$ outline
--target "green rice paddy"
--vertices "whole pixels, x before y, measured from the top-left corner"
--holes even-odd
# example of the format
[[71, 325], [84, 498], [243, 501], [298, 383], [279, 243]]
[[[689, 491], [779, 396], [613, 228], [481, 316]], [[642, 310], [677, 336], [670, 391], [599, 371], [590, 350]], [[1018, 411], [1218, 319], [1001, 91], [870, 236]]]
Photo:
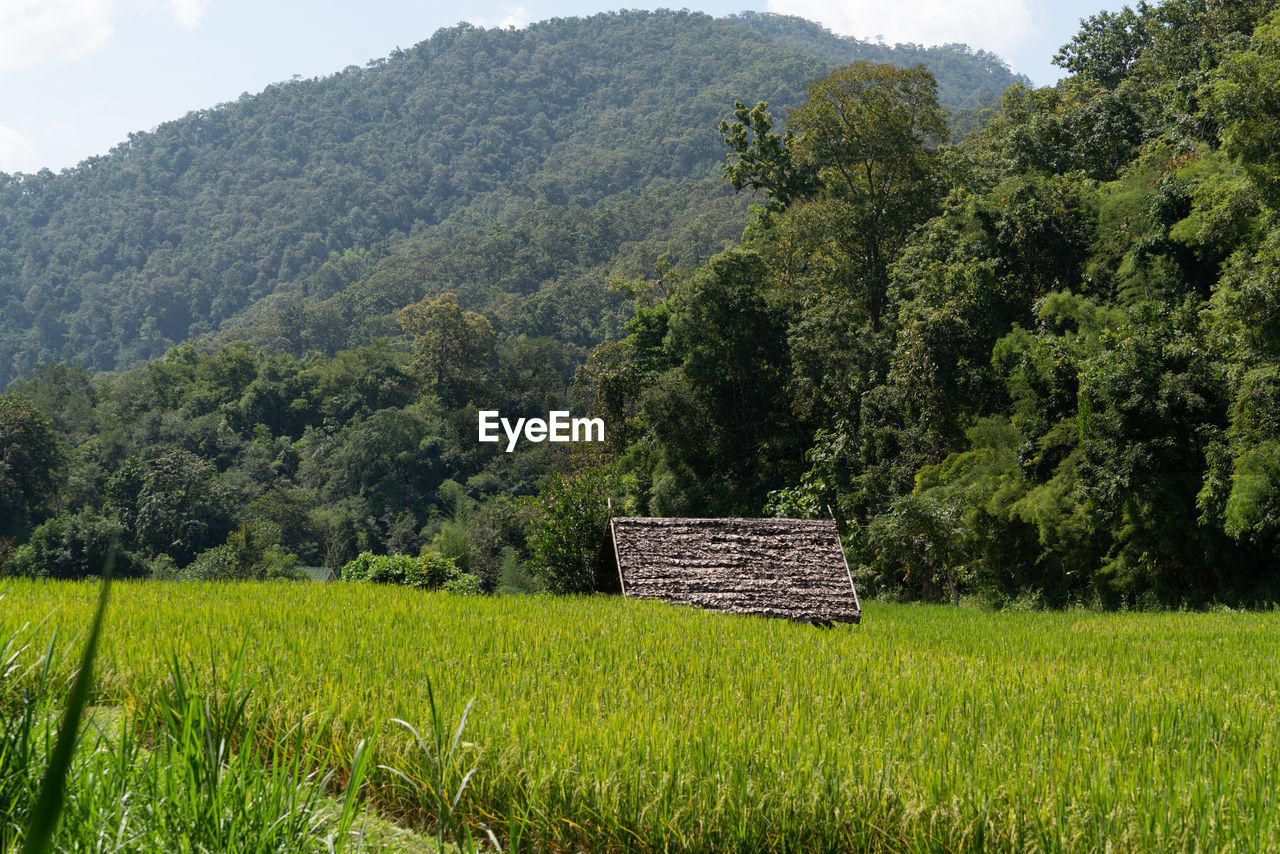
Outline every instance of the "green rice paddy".
[[[477, 769], [458, 808], [480, 835], [488, 827], [508, 849], [758, 851], [1280, 851], [1280, 613], [996, 613], [964, 608], [865, 603], [863, 625], [829, 629], [616, 598], [462, 597], [364, 585], [122, 583], [114, 587], [97, 666], [97, 704], [129, 706], [143, 701], [169, 673], [174, 655], [205, 685], [225, 681], [240, 657], [265, 736], [301, 728], [340, 765], [361, 739], [372, 739], [377, 763], [424, 781], [431, 777], [428, 758], [397, 719], [429, 727], [428, 681], [450, 733], [473, 698], [462, 738], [462, 765]], [[42, 653], [54, 628], [65, 639], [85, 630], [96, 600], [93, 583], [0, 582], [0, 636], [21, 628], [32, 655]], [[379, 812], [409, 826], [431, 827], [435, 815], [395, 774], [371, 772], [369, 796]], [[64, 643], [63, 667], [74, 667], [75, 644]]]

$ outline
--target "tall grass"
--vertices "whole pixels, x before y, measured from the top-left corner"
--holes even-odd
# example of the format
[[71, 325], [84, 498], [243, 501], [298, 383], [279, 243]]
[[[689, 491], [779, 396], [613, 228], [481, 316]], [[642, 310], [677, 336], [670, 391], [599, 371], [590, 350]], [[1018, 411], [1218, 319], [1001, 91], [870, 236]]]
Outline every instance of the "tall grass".
[[[54, 740], [25, 830], [21, 854], [43, 854], [52, 848], [52, 841], [65, 801], [65, 786], [92, 683], [92, 668], [96, 655], [97, 646], [109, 599], [110, 583], [117, 547], [113, 543], [106, 559], [97, 602], [78, 668], [72, 680], [61, 723]], [[17, 717], [21, 725], [30, 726], [35, 721], [29, 709], [23, 709]], [[47, 653], [45, 666], [41, 667], [42, 676], [48, 676]], [[29, 744], [30, 740], [26, 734], [18, 733], [22, 742]]]
[[[269, 745], [261, 744], [256, 709], [246, 688], [231, 692], [194, 690], [175, 661], [166, 682], [149, 690], [144, 700], [125, 709], [87, 709], [90, 670], [105, 591], [78, 666], [64, 691], [57, 670], [59, 644], [55, 635], [41, 653], [24, 663], [31, 627], [0, 628], [0, 821], [0, 852], [88, 851], [169, 852], [307, 852], [348, 850], [359, 807], [356, 797], [367, 762], [358, 752], [348, 774], [348, 795], [338, 806], [325, 797], [335, 772], [322, 774], [314, 740], [300, 736]], [[56, 715], [65, 694], [66, 714]]]
[[[358, 585], [301, 586], [121, 584], [113, 621], [120, 630], [104, 636], [98, 691], [121, 702], [144, 696], [166, 677], [168, 649], [194, 661], [232, 660], [243, 644], [245, 677], [259, 684], [256, 731], [279, 742], [292, 732], [338, 757], [392, 718], [430, 728], [433, 702], [442, 722], [467, 721], [451, 761], [455, 769], [476, 769], [457, 805], [457, 813], [531, 849], [762, 851], [826, 850], [977, 851], [1280, 851], [1280, 688], [1280, 614], [987, 613], [963, 609], [868, 604], [862, 626], [819, 631], [807, 626], [616, 599], [469, 599]], [[84, 622], [92, 607], [92, 587], [10, 582], [1, 587], [20, 614], [57, 613], [37, 634]], [[396, 785], [397, 775], [373, 769], [370, 780], [378, 808], [425, 827], [447, 818], [435, 796]], [[420, 780], [434, 779], [434, 754], [405, 728], [384, 729], [373, 761]]]

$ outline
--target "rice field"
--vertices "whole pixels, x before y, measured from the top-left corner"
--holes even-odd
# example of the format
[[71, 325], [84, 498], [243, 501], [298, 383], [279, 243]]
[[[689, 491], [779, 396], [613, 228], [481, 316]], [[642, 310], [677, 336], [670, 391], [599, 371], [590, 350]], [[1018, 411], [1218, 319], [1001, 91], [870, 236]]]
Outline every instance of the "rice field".
[[[265, 733], [299, 731], [341, 761], [366, 737], [374, 744], [375, 760], [426, 786], [439, 775], [401, 720], [430, 731], [429, 683], [449, 735], [469, 702], [458, 769], [476, 767], [458, 810], [475, 829], [491, 829], [506, 850], [877, 851], [1280, 851], [1280, 613], [995, 613], [963, 608], [864, 603], [864, 624], [827, 629], [616, 598], [462, 597], [364, 585], [122, 583], [114, 587], [99, 658], [96, 704], [132, 707], [168, 676], [175, 655], [196, 681], [224, 682], [240, 659]], [[22, 627], [32, 653], [42, 652], [54, 629], [65, 639], [87, 627], [96, 600], [94, 584], [2, 581], [0, 636]], [[374, 808], [406, 825], [431, 826], [436, 815], [417, 789], [385, 770], [368, 778]], [[63, 667], [72, 668], [76, 645], [64, 642]]]

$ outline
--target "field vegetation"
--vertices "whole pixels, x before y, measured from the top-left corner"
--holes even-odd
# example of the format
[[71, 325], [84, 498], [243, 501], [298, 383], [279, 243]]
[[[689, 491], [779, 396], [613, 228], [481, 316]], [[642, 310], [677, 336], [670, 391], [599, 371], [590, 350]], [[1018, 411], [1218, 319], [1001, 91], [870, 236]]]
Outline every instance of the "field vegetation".
[[[374, 751], [365, 793], [377, 811], [405, 825], [431, 831], [442, 814], [439, 792], [455, 793], [467, 769], [476, 768], [452, 816], [483, 840], [488, 827], [506, 848], [544, 850], [889, 851], [1274, 850], [1280, 845], [1275, 792], [1280, 791], [1276, 613], [989, 612], [975, 608], [867, 603], [863, 626], [828, 629], [615, 598], [460, 597], [393, 586], [134, 582], [116, 585], [102, 638], [93, 704], [133, 715], [171, 681], [176, 659], [193, 695], [235, 698], [243, 686], [260, 745], [310, 746], [293, 760], [341, 770], [366, 738]], [[18, 660], [37, 659], [58, 632], [53, 678], [62, 678], [75, 663], [71, 637], [90, 623], [96, 584], [5, 580], [0, 636], [18, 633], [27, 649]], [[467, 713], [456, 755], [444, 764], [434, 733], [450, 738]]]

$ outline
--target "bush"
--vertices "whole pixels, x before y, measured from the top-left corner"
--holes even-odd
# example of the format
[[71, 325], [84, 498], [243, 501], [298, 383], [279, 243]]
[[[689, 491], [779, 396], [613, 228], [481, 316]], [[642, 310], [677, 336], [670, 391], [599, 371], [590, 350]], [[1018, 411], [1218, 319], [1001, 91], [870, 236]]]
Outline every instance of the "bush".
[[415, 560], [419, 569], [419, 575], [420, 583], [414, 585], [429, 589], [438, 589], [462, 575], [453, 559], [434, 552], [424, 550]]
[[547, 479], [534, 502], [537, 512], [532, 524], [529, 539], [531, 554], [530, 569], [552, 593], [583, 593], [616, 588], [616, 578], [611, 586], [604, 555], [604, 541], [608, 528], [608, 500], [610, 491], [616, 487], [616, 477], [610, 469], [590, 468], [570, 475], [553, 474]]
[[184, 576], [174, 560], [166, 554], [159, 554], [147, 561], [148, 575], [152, 580], [159, 581], [179, 580]]
[[279, 544], [268, 545], [258, 524], [248, 523], [231, 533], [224, 544], [201, 552], [189, 566], [177, 573], [179, 577], [195, 580], [261, 580], [274, 579], [303, 580], [307, 578], [306, 574], [296, 569], [297, 555], [285, 552]]
[[339, 577], [343, 580], [398, 584], [426, 590], [451, 589], [450, 584], [456, 584], [458, 592], [470, 592], [470, 587], [474, 581], [475, 592], [479, 593], [479, 580], [474, 576], [460, 572], [453, 560], [433, 552], [425, 551], [417, 557], [402, 555], [376, 555], [370, 552], [364, 552], [341, 568]]
[[16, 577], [35, 577], [35, 567], [36, 563], [35, 550], [30, 544], [24, 544], [16, 547], [3, 567], [4, 575]]
[[309, 580], [309, 576], [297, 567], [298, 555], [285, 551], [282, 546], [274, 545], [266, 549], [262, 562], [262, 577], [267, 580]]
[[343, 566], [338, 573], [341, 580], [409, 585], [417, 575], [416, 558], [405, 555], [376, 555], [371, 552], [364, 552]]
[[179, 577], [184, 579], [210, 581], [238, 580], [249, 577], [241, 573], [241, 569], [237, 564], [234, 550], [224, 544], [201, 552], [190, 565], [178, 572]]
[[444, 583], [443, 589], [448, 592], [459, 595], [479, 595], [483, 592], [480, 580], [477, 576], [466, 573], [460, 573], [456, 577]]
[[117, 546], [113, 573], [117, 577], [134, 577], [146, 574], [146, 567], [132, 555], [117, 548], [124, 532], [119, 522], [99, 515], [90, 509], [73, 514], [65, 511], [34, 529], [28, 543], [16, 549], [9, 563], [9, 573], [31, 577], [55, 579], [74, 579], [101, 576], [113, 544]]
[[535, 593], [540, 591], [541, 587], [537, 579], [526, 569], [514, 547], [507, 546], [502, 551], [502, 559], [496, 591], [501, 594], [514, 595]]

